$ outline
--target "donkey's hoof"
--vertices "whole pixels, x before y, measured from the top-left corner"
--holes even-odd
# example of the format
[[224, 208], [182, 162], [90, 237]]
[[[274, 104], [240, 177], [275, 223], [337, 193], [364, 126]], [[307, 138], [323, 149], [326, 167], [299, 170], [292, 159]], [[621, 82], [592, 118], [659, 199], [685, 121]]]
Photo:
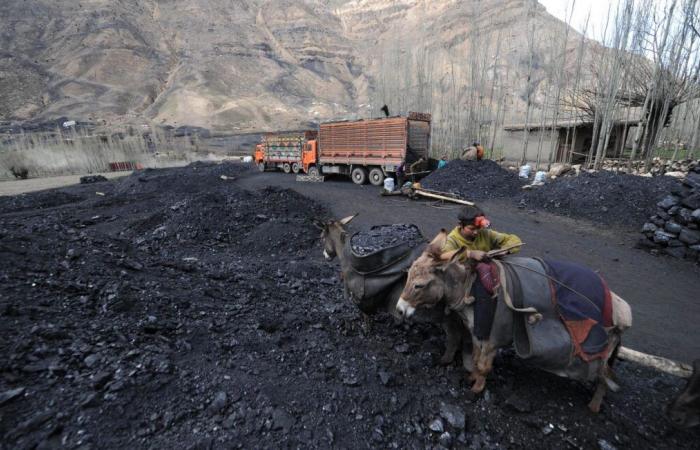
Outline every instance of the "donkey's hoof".
[[601, 406], [600, 402], [597, 402], [591, 401], [588, 406], [590, 411], [595, 414], [597, 414], [600, 412]]
[[439, 361], [439, 364], [443, 366], [450, 365], [454, 360], [455, 355], [453, 354], [449, 354], [445, 353], [447, 354], [442, 355]]
[[475, 394], [480, 394], [485, 388], [485, 384], [486, 380], [485, 377], [481, 376], [476, 376], [474, 385], [472, 386], [471, 391]]

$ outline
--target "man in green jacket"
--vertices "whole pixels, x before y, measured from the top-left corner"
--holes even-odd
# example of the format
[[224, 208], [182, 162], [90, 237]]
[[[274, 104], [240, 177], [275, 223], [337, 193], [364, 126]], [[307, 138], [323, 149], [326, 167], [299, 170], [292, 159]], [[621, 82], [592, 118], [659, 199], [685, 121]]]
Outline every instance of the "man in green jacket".
[[[467, 252], [462, 256], [462, 260], [470, 259], [481, 261], [489, 251], [511, 247], [522, 243], [519, 237], [513, 234], [500, 233], [490, 229], [490, 223], [481, 210], [475, 206], [466, 206], [459, 211], [458, 220], [459, 224], [450, 232], [446, 241], [442, 248], [443, 253], [455, 250], [459, 250], [463, 247], [467, 247]], [[509, 251], [512, 253], [517, 252], [520, 248], [516, 247]]]
[[[474, 308], [474, 335], [481, 340], [489, 338], [496, 308], [496, 302], [494, 296], [498, 282], [498, 278], [495, 267], [487, 261], [486, 255], [489, 251], [508, 248], [523, 243], [516, 235], [497, 232], [488, 228], [490, 223], [481, 210], [474, 206], [464, 206], [458, 216], [459, 225], [452, 230], [442, 248], [443, 253], [461, 249], [466, 246], [467, 251], [459, 258], [463, 261], [469, 259], [477, 262], [474, 267], [477, 276], [472, 286], [470, 293], [475, 299]], [[519, 251], [519, 247], [513, 247], [508, 253], [514, 253]]]

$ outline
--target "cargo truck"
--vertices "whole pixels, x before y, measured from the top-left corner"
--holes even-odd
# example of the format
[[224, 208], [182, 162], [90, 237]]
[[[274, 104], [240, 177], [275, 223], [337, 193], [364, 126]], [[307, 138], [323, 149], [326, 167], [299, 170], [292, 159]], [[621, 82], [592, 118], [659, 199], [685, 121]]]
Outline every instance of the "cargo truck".
[[339, 174], [349, 176], [356, 184], [364, 184], [369, 181], [372, 185], [381, 185], [387, 176], [393, 176], [401, 162], [408, 166], [422, 157], [427, 161], [430, 147], [430, 114], [410, 113], [405, 117], [391, 117], [387, 118], [321, 123], [316, 137], [315, 131], [300, 132], [285, 146], [277, 144], [281, 136], [289, 137], [288, 133], [266, 135], [256, 150], [255, 160], [261, 170], [272, 168], [280, 168], [286, 172], [303, 172], [310, 175]]
[[302, 152], [306, 143], [317, 140], [317, 132], [309, 130], [304, 131], [294, 131], [288, 132], [268, 133], [263, 136], [260, 144], [256, 145], [255, 161], [260, 171], [275, 169], [283, 170], [286, 174], [292, 172], [296, 174], [301, 172], [302, 168]]

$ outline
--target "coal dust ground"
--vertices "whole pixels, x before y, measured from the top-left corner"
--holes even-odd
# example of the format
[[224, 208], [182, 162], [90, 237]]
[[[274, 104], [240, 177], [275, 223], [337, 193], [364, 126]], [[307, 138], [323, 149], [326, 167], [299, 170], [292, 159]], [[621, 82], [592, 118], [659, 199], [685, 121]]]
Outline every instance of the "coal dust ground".
[[[683, 387], [680, 380], [622, 362], [617, 366], [622, 390], [609, 395], [600, 414], [592, 415], [585, 407], [592, 393], [589, 387], [528, 368], [507, 352], [500, 354], [484, 395], [473, 397], [458, 362], [445, 368], [436, 364], [444, 345], [441, 331], [432, 325], [396, 325], [386, 316], [375, 317], [370, 332], [363, 331], [356, 309], [344, 297], [336, 264], [324, 262], [312, 218], [329, 218], [324, 205], [285, 187], [250, 187], [255, 183], [267, 185], [267, 176], [234, 164], [194, 165], [183, 168], [139, 171], [126, 178], [0, 199], [0, 449], [60, 448], [438, 448], [697, 448], [700, 431], [675, 431], [661, 418], [664, 405]], [[347, 192], [361, 188], [348, 183]]]

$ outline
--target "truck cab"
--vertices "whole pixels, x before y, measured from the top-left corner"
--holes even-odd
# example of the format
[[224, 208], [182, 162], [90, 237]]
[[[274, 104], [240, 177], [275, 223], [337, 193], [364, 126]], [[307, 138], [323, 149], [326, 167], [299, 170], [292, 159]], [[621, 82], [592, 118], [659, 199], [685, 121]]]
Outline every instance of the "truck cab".
[[318, 139], [314, 139], [306, 142], [303, 147], [302, 152], [302, 159], [303, 171], [308, 174], [318, 176], [319, 172], [317, 164], [318, 164], [318, 155], [317, 151], [318, 145]]

